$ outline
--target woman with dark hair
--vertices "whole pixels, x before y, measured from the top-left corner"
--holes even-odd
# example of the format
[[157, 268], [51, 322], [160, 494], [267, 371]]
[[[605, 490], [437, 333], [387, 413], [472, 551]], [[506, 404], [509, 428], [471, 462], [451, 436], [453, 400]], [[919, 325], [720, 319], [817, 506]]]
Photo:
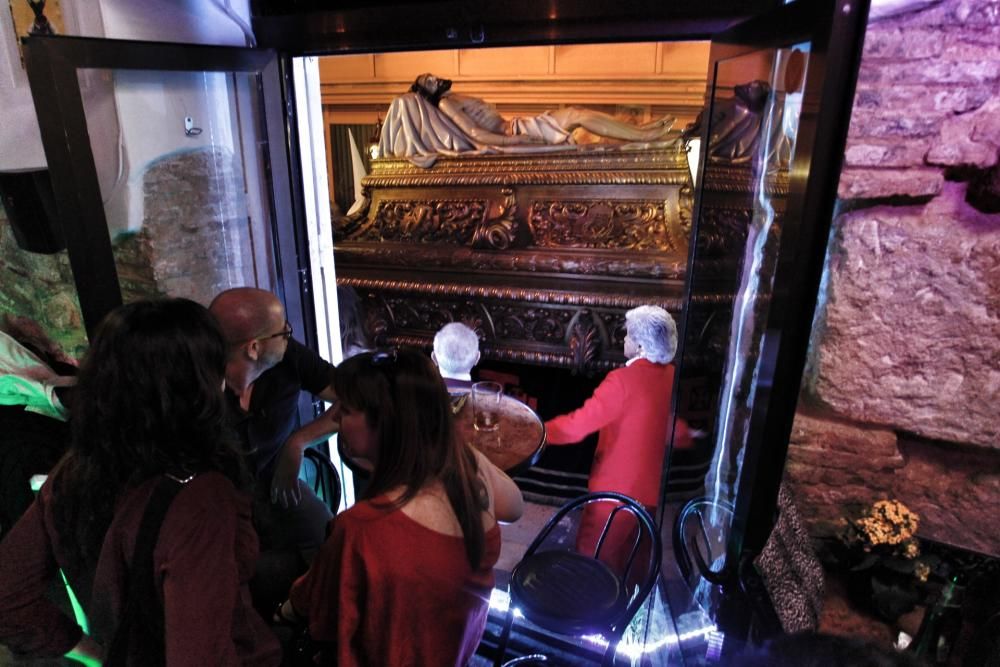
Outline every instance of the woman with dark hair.
[[[227, 421], [222, 387], [226, 345], [214, 319], [204, 307], [183, 298], [130, 303], [109, 314], [98, 328], [82, 367], [72, 405], [72, 445], [31, 507], [0, 544], [0, 640], [16, 653], [38, 656], [74, 656], [130, 664], [203, 665], [274, 665], [281, 661], [278, 642], [252, 608], [247, 586], [259, 548], [250, 520], [250, 498], [242, 492], [247, 477]], [[61, 568], [89, 619], [90, 637], [47, 598], [46, 593]], [[157, 532], [141, 525], [149, 522], [160, 503], [162, 521]], [[153, 563], [151, 568], [132, 568], [133, 560]], [[139, 555], [146, 545], [148, 559]]]
[[341, 445], [352, 458], [367, 459], [373, 467], [366, 499], [334, 519], [332, 532], [309, 572], [298, 581], [278, 613], [286, 620], [306, 618], [312, 640], [331, 644], [339, 666], [368, 665], [465, 665], [473, 654], [484, 630], [500, 546], [499, 521], [514, 521], [521, 516], [523, 501], [515, 483], [481, 454], [456, 438], [450, 400], [444, 383], [430, 359], [417, 350], [393, 349], [354, 356], [338, 366], [334, 387], [339, 401]]

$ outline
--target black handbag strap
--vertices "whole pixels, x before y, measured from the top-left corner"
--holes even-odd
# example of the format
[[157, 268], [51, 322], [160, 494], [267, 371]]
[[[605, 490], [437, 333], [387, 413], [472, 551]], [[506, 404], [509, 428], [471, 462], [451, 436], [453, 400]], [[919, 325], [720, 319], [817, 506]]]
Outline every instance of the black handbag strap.
[[153, 572], [153, 555], [163, 521], [175, 496], [195, 475], [182, 478], [165, 474], [157, 483], [142, 516], [134, 550], [129, 569], [125, 608], [104, 662], [104, 667], [126, 667], [130, 653], [136, 660], [136, 664], [155, 666], [165, 664], [165, 640], [163, 610], [158, 600]]

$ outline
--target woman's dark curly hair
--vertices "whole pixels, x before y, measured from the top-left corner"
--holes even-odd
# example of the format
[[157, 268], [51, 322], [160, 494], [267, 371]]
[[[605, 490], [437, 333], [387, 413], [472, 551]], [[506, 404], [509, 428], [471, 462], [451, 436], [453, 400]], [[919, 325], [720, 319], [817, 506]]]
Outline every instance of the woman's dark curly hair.
[[360, 354], [345, 360], [337, 369], [334, 379], [334, 388], [338, 399], [349, 409], [364, 412], [368, 426], [377, 434], [378, 454], [365, 498], [371, 499], [401, 486], [405, 491], [393, 505], [400, 508], [431, 482], [440, 481], [462, 529], [467, 559], [473, 568], [479, 568], [485, 548], [484, 526], [481, 513], [489, 507], [485, 486], [478, 475], [478, 466], [472, 450], [456, 437], [450, 400], [445, 385], [432, 361], [417, 349], [401, 348]]
[[248, 479], [235, 436], [229, 427], [223, 390], [226, 345], [217, 323], [206, 308], [185, 298], [140, 301], [124, 305], [107, 315], [98, 328], [80, 370], [77, 388], [70, 406], [72, 434], [72, 445], [52, 476], [56, 528], [67, 544], [73, 544], [82, 562], [95, 565], [118, 498], [130, 488], [163, 472], [186, 473], [214, 470], [223, 473], [238, 487], [244, 487]]

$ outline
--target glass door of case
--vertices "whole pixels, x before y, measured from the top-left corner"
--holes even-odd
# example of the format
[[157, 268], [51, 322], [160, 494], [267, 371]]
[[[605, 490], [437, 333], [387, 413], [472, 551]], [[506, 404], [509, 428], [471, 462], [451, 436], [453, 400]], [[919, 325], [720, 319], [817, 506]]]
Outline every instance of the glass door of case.
[[251, 285], [275, 291], [286, 304], [289, 320], [296, 332], [310, 332], [300, 275], [307, 275], [308, 254], [293, 222], [295, 211], [280, 61], [275, 51], [194, 45], [60, 37], [29, 37], [25, 45], [27, 68], [62, 227], [87, 329], [91, 332], [103, 316], [124, 301], [161, 295], [189, 297], [206, 305], [217, 292], [230, 287]]
[[[709, 464], [703, 488], [688, 502], [664, 503], [664, 543], [672, 545], [673, 558], [665, 558], [664, 581], [677, 637], [709, 637], [708, 653], [718, 654], [734, 639], [744, 641], [752, 628], [764, 634], [776, 629], [777, 619], [750, 561], [760, 552], [773, 526], [777, 498], [822, 270], [868, 5], [852, 0], [790, 4], [713, 38], [706, 108], [700, 118], [700, 159], [685, 308], [682, 325], [676, 395], [701, 397], [677, 406], [677, 414], [704, 433], [699, 444]], [[694, 652], [703, 660], [707, 646], [700, 641]]]

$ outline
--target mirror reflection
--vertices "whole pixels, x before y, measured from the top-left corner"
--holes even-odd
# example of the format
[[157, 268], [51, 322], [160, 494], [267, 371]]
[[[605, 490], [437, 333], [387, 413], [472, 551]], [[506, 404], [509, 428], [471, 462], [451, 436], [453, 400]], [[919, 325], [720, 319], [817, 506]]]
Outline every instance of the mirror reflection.
[[[717, 618], [725, 599], [720, 584], [731, 579], [736, 566], [729, 557], [735, 503], [743, 476], [753, 412], [767, 388], [759, 381], [771, 373], [763, 342], [783, 229], [790, 173], [794, 160], [809, 44], [788, 48], [755, 51], [719, 61], [709, 107], [684, 133], [689, 140], [702, 137], [700, 206], [692, 251], [685, 339], [682, 344], [680, 393], [690, 395], [697, 387], [700, 403], [678, 403], [678, 418], [686, 420], [706, 436], [698, 443], [698, 454], [706, 466], [704, 479], [691, 497], [668, 501], [664, 520], [672, 525], [672, 549], [692, 600], [687, 608], [671, 599], [671, 608], [679, 625], [685, 617]], [[684, 460], [684, 451], [673, 451], [668, 469]]]

